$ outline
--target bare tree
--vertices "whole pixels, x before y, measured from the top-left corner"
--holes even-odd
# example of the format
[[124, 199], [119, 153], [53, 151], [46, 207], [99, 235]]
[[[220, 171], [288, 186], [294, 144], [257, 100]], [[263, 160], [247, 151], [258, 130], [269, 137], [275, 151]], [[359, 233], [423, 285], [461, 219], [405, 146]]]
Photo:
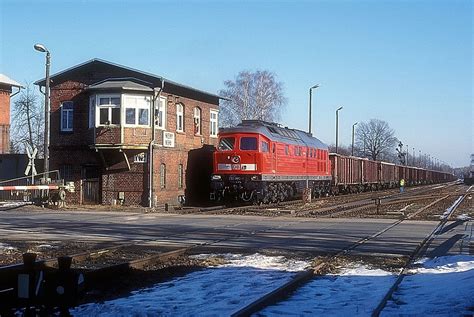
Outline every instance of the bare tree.
[[220, 122], [222, 126], [232, 126], [237, 124], [243, 120], [252, 119], [271, 121], [279, 120], [281, 112], [286, 104], [286, 99], [283, 94], [283, 83], [277, 82], [274, 74], [268, 71], [255, 71], [257, 72], [241, 71], [234, 80], [228, 80], [224, 82], [225, 88], [218, 93], [228, 99], [221, 102]]
[[[338, 154], [346, 156], [350, 156], [351, 154], [351, 146], [338, 145]], [[335, 144], [332, 144], [328, 146], [328, 148], [330, 153], [336, 153], [336, 149]]]
[[12, 110], [12, 114], [11, 143], [16, 152], [25, 152], [25, 146], [38, 149], [39, 157], [44, 155], [43, 145], [44, 129], [44, 105], [38, 103], [38, 95], [35, 94], [30, 84], [26, 84], [26, 89], [23, 90], [13, 105]]
[[357, 140], [357, 147], [362, 150], [364, 154], [373, 160], [379, 159], [382, 157], [391, 157], [398, 140], [395, 136], [395, 132], [385, 121], [377, 119], [372, 119], [367, 123], [364, 122], [359, 124], [356, 134]]

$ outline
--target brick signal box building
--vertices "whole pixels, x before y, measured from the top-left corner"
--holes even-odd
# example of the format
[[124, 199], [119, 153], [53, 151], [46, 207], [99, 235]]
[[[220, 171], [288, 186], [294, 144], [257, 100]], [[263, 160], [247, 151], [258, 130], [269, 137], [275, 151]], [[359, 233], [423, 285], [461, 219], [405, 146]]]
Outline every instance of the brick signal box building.
[[[97, 203], [108, 204], [117, 203], [148, 206], [151, 201], [160, 204], [169, 202], [176, 203], [179, 196], [185, 193], [189, 152], [217, 144], [219, 96], [170, 81], [165, 78], [98, 59], [94, 59], [51, 76], [51, 109], [50, 170], [58, 169], [65, 180], [75, 182], [76, 192], [67, 197], [70, 203], [85, 204]], [[45, 78], [34, 83], [41, 86], [45, 86]]]
[[12, 88], [15, 87], [19, 89], [23, 87], [18, 83], [6, 76], [0, 73], [0, 154], [6, 154], [10, 152], [10, 101], [11, 97], [19, 92], [17, 92], [12, 95]]

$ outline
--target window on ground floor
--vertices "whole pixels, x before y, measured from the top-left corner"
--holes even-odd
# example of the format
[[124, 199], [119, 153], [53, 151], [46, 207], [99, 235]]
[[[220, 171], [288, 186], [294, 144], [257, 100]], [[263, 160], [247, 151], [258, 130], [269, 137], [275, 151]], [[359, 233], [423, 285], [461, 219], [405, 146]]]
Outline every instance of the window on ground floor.
[[64, 181], [73, 181], [73, 166], [68, 164], [64, 164], [66, 165], [61, 165], [59, 169], [60, 178], [64, 179]]
[[163, 162], [160, 166], [160, 187], [161, 189], [165, 189], [166, 187], [166, 166]]
[[178, 188], [181, 189], [183, 188], [184, 178], [184, 171], [183, 164], [179, 164], [178, 167]]

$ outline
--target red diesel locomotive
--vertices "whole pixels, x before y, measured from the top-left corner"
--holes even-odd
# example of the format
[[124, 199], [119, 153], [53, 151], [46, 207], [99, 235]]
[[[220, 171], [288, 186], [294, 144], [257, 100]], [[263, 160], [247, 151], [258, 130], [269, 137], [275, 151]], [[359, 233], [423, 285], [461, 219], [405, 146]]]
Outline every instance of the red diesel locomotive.
[[214, 154], [214, 162], [211, 186], [213, 190], [210, 198], [219, 200], [223, 198], [266, 203], [287, 200], [302, 192], [308, 186], [313, 189], [313, 195], [318, 195], [330, 192], [331, 178], [331, 172], [328, 149], [327, 145], [305, 132], [300, 130], [284, 128], [277, 124], [256, 120], [245, 120], [236, 127], [221, 129], [219, 135], [219, 144], [217, 150]]
[[400, 179], [404, 179], [407, 185], [429, 184], [454, 180], [454, 175], [448, 173], [378, 161], [373, 161], [363, 158], [329, 153], [326, 145], [306, 132], [294, 129], [284, 128], [277, 124], [256, 120], [246, 120], [235, 127], [222, 129], [219, 134], [219, 146], [213, 154], [213, 173], [211, 181], [211, 200], [233, 200], [258, 203], [276, 202], [290, 199], [301, 194], [305, 188], [310, 188], [314, 197], [328, 194], [349, 193], [398, 187]]

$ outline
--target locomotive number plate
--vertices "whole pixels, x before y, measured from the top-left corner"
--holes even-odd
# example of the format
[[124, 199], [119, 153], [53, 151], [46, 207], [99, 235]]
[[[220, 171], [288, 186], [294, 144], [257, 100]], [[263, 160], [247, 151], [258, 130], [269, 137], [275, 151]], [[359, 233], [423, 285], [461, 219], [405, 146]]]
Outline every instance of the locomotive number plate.
[[232, 164], [232, 170], [240, 170], [241, 168], [240, 164]]

